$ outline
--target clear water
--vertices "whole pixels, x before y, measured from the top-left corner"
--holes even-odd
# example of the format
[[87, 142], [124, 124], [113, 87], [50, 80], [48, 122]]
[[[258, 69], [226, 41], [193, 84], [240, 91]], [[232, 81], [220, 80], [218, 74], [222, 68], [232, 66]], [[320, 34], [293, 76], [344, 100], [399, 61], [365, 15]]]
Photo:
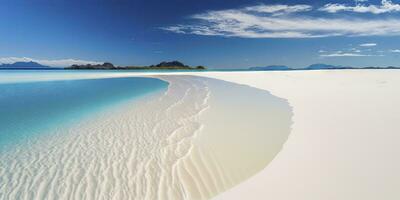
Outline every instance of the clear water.
[[14, 144], [47, 132], [52, 129], [64, 125], [72, 124], [86, 117], [92, 116], [93, 114], [109, 107], [117, 105], [123, 102], [137, 98], [149, 93], [162, 90], [167, 88], [167, 83], [158, 79], [134, 77], [136, 78], [119, 78], [76, 80], [49, 81], [29, 82], [23, 82], [0, 83], [0, 151]]

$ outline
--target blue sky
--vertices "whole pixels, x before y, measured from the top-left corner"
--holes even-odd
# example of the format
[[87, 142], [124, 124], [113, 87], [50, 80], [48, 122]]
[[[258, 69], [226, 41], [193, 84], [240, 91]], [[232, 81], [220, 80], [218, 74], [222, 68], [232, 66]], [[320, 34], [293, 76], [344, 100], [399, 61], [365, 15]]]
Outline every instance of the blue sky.
[[33, 1], [19, 0], [0, 0], [0, 62], [5, 63], [31, 60], [54, 66], [63, 66], [75, 63], [91, 63], [108, 61], [118, 65], [147, 65], [166, 60], [179, 60], [191, 65], [203, 65], [213, 68], [242, 68], [280, 64], [295, 67], [301, 67], [315, 63], [323, 63], [361, 67], [366, 66], [400, 66], [400, 1], [379, 0], [375, 1], [360, 0], [356, 1], [291, 1], [213, 0], [169, 0], [38, 0]]

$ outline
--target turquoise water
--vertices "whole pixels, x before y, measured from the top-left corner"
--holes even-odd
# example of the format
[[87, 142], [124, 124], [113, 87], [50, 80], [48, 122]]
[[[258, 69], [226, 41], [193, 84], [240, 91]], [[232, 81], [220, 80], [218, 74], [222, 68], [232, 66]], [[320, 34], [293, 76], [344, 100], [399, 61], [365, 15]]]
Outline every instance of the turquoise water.
[[48, 81], [34, 82], [0, 83], [0, 150], [27, 139], [46, 133], [55, 128], [76, 123], [83, 119], [112, 106], [134, 99], [153, 92], [162, 90], [167, 88], [167, 83], [158, 79], [134, 77], [136, 78], [119, 78], [76, 80]]

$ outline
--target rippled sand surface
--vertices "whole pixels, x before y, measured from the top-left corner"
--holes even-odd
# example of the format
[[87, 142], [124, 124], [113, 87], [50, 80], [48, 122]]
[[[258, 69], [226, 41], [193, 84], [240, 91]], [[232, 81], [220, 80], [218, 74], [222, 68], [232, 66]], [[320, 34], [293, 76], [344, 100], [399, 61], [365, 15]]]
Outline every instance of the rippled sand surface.
[[287, 102], [271, 95], [265, 91], [211, 79], [187, 76], [160, 76], [159, 78], [169, 82], [168, 92], [153, 95], [83, 122], [73, 127], [55, 131], [51, 135], [31, 141], [25, 145], [17, 147], [0, 155], [0, 199], [182, 199], [208, 199], [228, 189], [253, 175], [266, 166], [281, 149], [289, 133], [291, 112]]

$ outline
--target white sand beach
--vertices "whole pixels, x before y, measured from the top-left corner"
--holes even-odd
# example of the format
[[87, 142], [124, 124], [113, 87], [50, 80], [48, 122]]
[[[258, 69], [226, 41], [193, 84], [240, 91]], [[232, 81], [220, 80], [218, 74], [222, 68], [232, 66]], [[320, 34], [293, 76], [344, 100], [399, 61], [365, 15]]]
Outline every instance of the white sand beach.
[[400, 200], [400, 0], [338, 0], [334, 1], [292, 0], [28, 0], [0, 0], [0, 157], [0, 200], [302, 200]]
[[[138, 102], [90, 120], [66, 130], [58, 130], [57, 134], [44, 140], [32, 141], [31, 148], [24, 147], [7, 154], [0, 155], [0, 197], [7, 199], [180, 199], [206, 199], [216, 196], [216, 199], [316, 199], [400, 199], [400, 194], [397, 190], [400, 183], [400, 160], [397, 156], [400, 152], [400, 109], [397, 105], [400, 100], [400, 70], [332, 70], [326, 71], [223, 72], [136, 73], [90, 74], [50, 75], [43, 77], [25, 77], [29, 80], [53, 80], [141, 76], [161, 78], [171, 84], [167, 92], [153, 95], [150, 100]], [[8, 77], [13, 81], [20, 77]], [[178, 75], [193, 75], [198, 77]]]
[[398, 104], [400, 100], [400, 70], [331, 70], [326, 71], [266, 72], [230, 73], [213, 73], [206, 76], [243, 84], [270, 91], [274, 95], [288, 100], [294, 111], [292, 131], [283, 149], [273, 161], [261, 172], [248, 180], [216, 198], [233, 200], [238, 199], [311, 200], [329, 199], [354, 200], [374, 200], [378, 199], [393, 200], [400, 199], [400, 194], [398, 190], [400, 183], [400, 134], [400, 108]]

